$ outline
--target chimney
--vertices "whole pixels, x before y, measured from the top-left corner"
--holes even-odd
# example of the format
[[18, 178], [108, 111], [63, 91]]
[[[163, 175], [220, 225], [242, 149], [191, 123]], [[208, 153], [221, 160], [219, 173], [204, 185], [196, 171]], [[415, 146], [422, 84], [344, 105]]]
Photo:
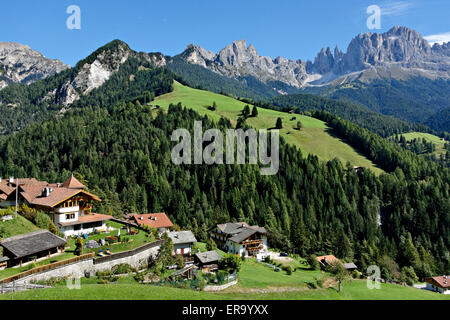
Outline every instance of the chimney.
[[53, 188], [48, 187], [44, 187], [46, 188], [43, 188], [42, 192], [42, 196], [45, 197], [49, 197], [52, 192], [53, 192]]

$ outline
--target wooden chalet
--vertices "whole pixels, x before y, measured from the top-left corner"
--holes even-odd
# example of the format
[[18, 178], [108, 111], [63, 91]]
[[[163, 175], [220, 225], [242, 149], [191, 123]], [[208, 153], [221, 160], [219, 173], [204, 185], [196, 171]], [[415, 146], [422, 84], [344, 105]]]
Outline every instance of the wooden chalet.
[[257, 256], [268, 251], [267, 246], [267, 232], [265, 228], [257, 226], [250, 226], [244, 222], [232, 223], [220, 224], [218, 225], [210, 231], [210, 235], [220, 249], [231, 253], [248, 256]]
[[[93, 203], [102, 201], [99, 197], [85, 190], [85, 186], [73, 176], [62, 184], [60, 183], [51, 184], [45, 181], [39, 181], [33, 178], [29, 179], [18, 179], [18, 201], [19, 205], [24, 204], [32, 208], [46, 212], [51, 218], [56, 227], [67, 237], [68, 236], [87, 234], [94, 232], [94, 230], [105, 230], [106, 226], [105, 222], [113, 217], [112, 216], [96, 214], [92, 213]], [[0, 203], [3, 207], [15, 205], [17, 180], [10, 180], [6, 182], [0, 182], [0, 197], [3, 201]]]
[[3, 256], [0, 260], [4, 265], [6, 262], [6, 267], [12, 267], [17, 265], [21, 266], [26, 263], [31, 262], [35, 262], [41, 259], [50, 257], [56, 254], [63, 253], [66, 242], [66, 240], [57, 236], [46, 230], [40, 230], [35, 232], [24, 234], [9, 238], [3, 240], [0, 244], [3, 249]]
[[197, 253], [195, 255], [195, 260], [199, 267], [203, 273], [209, 273], [218, 271], [218, 264], [222, 257], [216, 250], [212, 250], [212, 251]]
[[437, 292], [444, 294], [450, 294], [450, 276], [446, 275], [448, 276], [441, 276], [426, 278], [425, 280], [426, 284], [426, 288], [429, 290]]

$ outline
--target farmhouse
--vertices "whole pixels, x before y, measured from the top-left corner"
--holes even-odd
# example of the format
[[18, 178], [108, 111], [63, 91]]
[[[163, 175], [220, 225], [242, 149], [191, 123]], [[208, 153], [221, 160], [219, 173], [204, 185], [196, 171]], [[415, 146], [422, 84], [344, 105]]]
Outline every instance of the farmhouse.
[[213, 251], [203, 252], [195, 254], [195, 260], [198, 265], [204, 273], [209, 273], [214, 272], [218, 270], [218, 263], [222, 258], [222, 256], [215, 250], [211, 250]]
[[168, 235], [172, 240], [174, 247], [173, 254], [176, 255], [190, 255], [191, 253], [192, 246], [197, 240], [194, 235], [191, 231], [180, 231], [178, 232], [168, 232]]
[[54, 255], [64, 252], [64, 248], [67, 241], [57, 236], [46, 230], [40, 230], [35, 232], [20, 235], [6, 239], [0, 242], [0, 246], [3, 247], [3, 256], [1, 260], [8, 267], [19, 265], [29, 262], [35, 262], [43, 258], [47, 258]]
[[[46, 212], [51, 218], [53, 222], [60, 232], [67, 236], [79, 235], [92, 233], [95, 230], [106, 230], [106, 221], [113, 217], [110, 216], [92, 213], [93, 203], [101, 201], [99, 197], [86, 191], [86, 187], [72, 175], [67, 181], [62, 184], [61, 183], [51, 184], [45, 181], [39, 181], [33, 178], [21, 179], [15, 180], [10, 178], [8, 181], [2, 180], [0, 183], [0, 207], [15, 206], [16, 196], [16, 191], [19, 205], [24, 204], [32, 208]], [[18, 191], [15, 190], [18, 184]]]
[[443, 276], [433, 277], [425, 279], [426, 283], [426, 288], [429, 290], [445, 294], [450, 294], [450, 276], [446, 275], [448, 276]]
[[173, 226], [173, 224], [170, 219], [169, 219], [165, 213], [153, 213], [151, 214], [134, 214], [133, 213], [132, 218], [136, 224], [140, 225], [142, 227], [148, 226], [148, 227], [157, 229], [160, 234], [166, 232], [169, 228]]
[[325, 267], [330, 266], [339, 261], [334, 255], [328, 255], [324, 256], [320, 256], [316, 257], [316, 260], [320, 263], [321, 267]]
[[213, 228], [210, 232], [211, 237], [217, 245], [217, 247], [225, 251], [232, 253], [247, 256], [257, 256], [267, 251], [267, 232], [265, 228], [257, 226], [250, 226], [244, 222], [232, 223], [220, 224]]
[[336, 263], [339, 263], [343, 265], [346, 270], [352, 271], [357, 269], [357, 266], [353, 263], [343, 263], [337, 258], [333, 255], [327, 255], [323, 256], [320, 256], [316, 257], [316, 259], [319, 263], [322, 268], [324, 268], [328, 266], [332, 266]]

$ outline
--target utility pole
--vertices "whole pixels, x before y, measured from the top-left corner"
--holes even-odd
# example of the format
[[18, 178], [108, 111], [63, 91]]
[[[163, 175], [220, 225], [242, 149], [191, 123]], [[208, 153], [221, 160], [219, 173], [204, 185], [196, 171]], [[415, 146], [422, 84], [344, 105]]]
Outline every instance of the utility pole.
[[18, 208], [18, 194], [19, 182], [19, 178], [17, 178], [16, 189], [16, 198], [15, 213], [15, 218], [17, 218]]

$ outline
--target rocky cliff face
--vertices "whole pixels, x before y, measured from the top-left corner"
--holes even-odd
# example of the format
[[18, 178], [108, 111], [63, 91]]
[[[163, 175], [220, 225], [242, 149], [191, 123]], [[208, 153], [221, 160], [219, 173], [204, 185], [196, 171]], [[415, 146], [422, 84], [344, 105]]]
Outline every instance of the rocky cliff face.
[[264, 56], [259, 55], [253, 45], [247, 46], [246, 41], [240, 40], [234, 42], [226, 47], [216, 54], [194, 45], [189, 45], [181, 55], [187, 62], [205, 67], [210, 70], [225, 76], [235, 78], [248, 76], [252, 76], [264, 82], [273, 81], [280, 81], [294, 87], [301, 87], [307, 77], [306, 68], [306, 63], [300, 60], [294, 61], [278, 57], [274, 59]]
[[110, 77], [113, 73], [117, 72], [122, 64], [129, 58], [132, 53], [131, 49], [124, 42], [117, 42], [116, 45], [111, 46], [93, 54], [87, 60], [93, 62], [87, 62], [80, 66], [77, 74], [73, 80], [65, 83], [58, 92], [56, 98], [56, 102], [61, 105], [67, 106], [79, 99], [81, 95], [85, 95], [104, 84]]
[[348, 80], [355, 79], [370, 79], [388, 77], [405, 78], [418, 75], [431, 78], [450, 78], [450, 58], [449, 60], [450, 46], [446, 45], [436, 45], [432, 48], [429, 44], [417, 31], [404, 27], [395, 27], [383, 34], [371, 33], [361, 34], [354, 38], [349, 45], [346, 53], [335, 51], [333, 56], [330, 50], [322, 50], [316, 58], [314, 63], [311, 67], [311, 71], [332, 79], [341, 78], [337, 81], [342, 82], [342, 75]]
[[71, 67], [58, 60], [53, 60], [45, 58], [42, 54], [29, 48], [28, 46], [15, 43], [5, 42], [0, 42], [0, 89], [1, 89], [12, 83], [21, 83], [28, 84], [46, 77], [60, 72]]
[[431, 47], [427, 41], [416, 31], [405, 27], [395, 27], [385, 33], [380, 34], [374, 33], [360, 34], [352, 40], [345, 54], [336, 47], [333, 52], [329, 47], [320, 51], [313, 62], [293, 61], [280, 57], [273, 59], [269, 57], [260, 56], [252, 45], [248, 46], [243, 40], [233, 42], [216, 54], [194, 45], [189, 45], [181, 55], [187, 62], [198, 65], [225, 76], [233, 78], [244, 77], [250, 75], [264, 82], [277, 81], [299, 88], [310, 85], [320, 85], [337, 82], [360, 80], [372, 81], [373, 79], [390, 77], [405, 78], [418, 75], [431, 78], [450, 78], [450, 43]]

